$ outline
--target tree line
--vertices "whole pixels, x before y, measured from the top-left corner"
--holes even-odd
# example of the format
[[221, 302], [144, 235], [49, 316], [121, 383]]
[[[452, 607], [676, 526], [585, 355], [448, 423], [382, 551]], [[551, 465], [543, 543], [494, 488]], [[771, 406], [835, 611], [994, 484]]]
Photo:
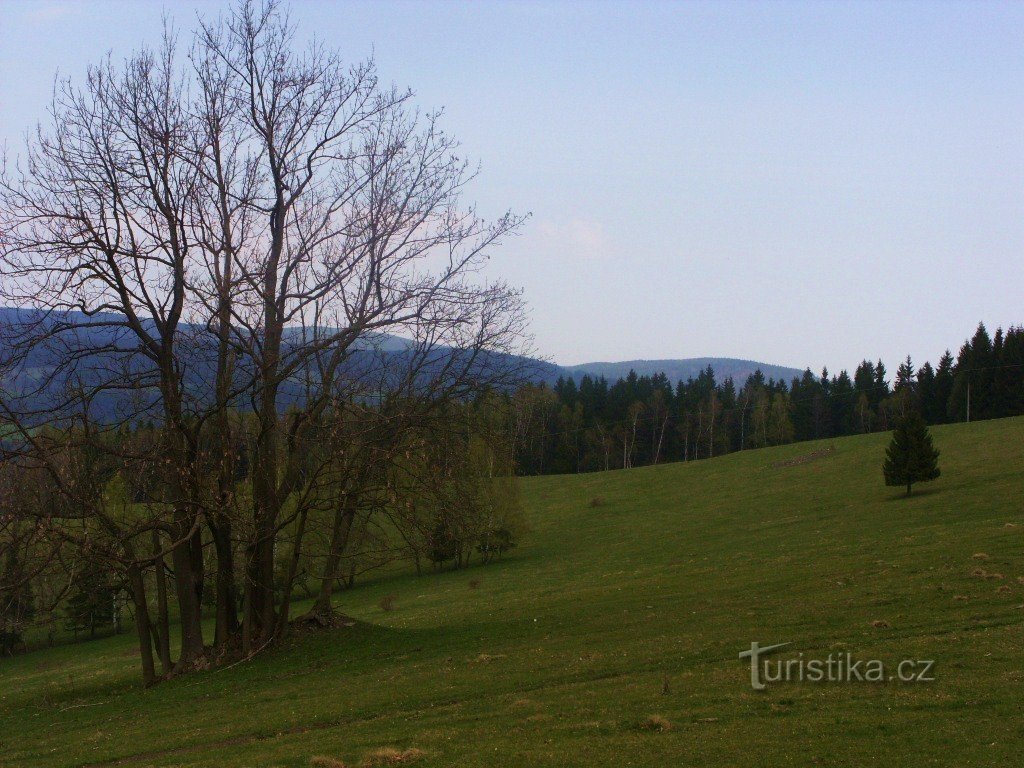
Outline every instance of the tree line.
[[831, 376], [827, 369], [817, 376], [809, 369], [789, 382], [766, 379], [759, 370], [740, 383], [727, 378], [719, 383], [710, 365], [696, 377], [673, 384], [665, 375], [639, 376], [633, 372], [612, 384], [603, 377], [561, 378], [551, 387], [541, 384], [525, 385], [512, 395], [512, 435], [517, 471], [524, 475], [586, 472], [707, 458], [745, 449], [892, 429], [898, 418], [912, 411], [920, 414], [929, 425], [1024, 415], [1024, 328], [999, 329], [992, 337], [982, 323], [954, 357], [947, 349], [935, 366], [928, 362], [917, 368], [909, 357], [900, 364], [891, 378], [882, 362], [862, 361], [851, 376], [846, 370]]

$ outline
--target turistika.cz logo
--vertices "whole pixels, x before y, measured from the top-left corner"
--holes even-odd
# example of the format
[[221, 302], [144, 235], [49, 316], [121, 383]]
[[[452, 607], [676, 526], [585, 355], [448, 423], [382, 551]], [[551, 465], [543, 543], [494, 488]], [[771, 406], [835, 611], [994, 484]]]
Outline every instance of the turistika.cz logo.
[[763, 646], [752, 641], [750, 649], [739, 653], [739, 659], [750, 659], [751, 686], [755, 690], [764, 690], [768, 684], [801, 682], [850, 683], [925, 683], [934, 681], [933, 670], [935, 662], [930, 660], [903, 659], [890, 668], [884, 661], [876, 659], [854, 659], [851, 653], [831, 653], [825, 658], [806, 658], [804, 653], [785, 658], [765, 658], [766, 656], [790, 645], [789, 642]]

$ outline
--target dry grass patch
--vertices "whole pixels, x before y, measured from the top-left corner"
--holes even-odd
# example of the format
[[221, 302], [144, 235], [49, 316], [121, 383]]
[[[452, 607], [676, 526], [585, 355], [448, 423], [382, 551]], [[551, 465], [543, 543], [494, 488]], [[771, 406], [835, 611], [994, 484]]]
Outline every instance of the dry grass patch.
[[886, 629], [890, 628], [890, 624], [884, 620], [876, 620], [872, 622], [872, 627], [879, 629]]
[[981, 568], [977, 568], [971, 571], [972, 576], [988, 580], [1001, 580], [1005, 577], [1001, 573], [993, 572], [989, 572]]
[[972, 555], [972, 559], [984, 561], [989, 559], [989, 555], [983, 552], [979, 552]]
[[314, 768], [346, 768], [345, 764], [340, 760], [334, 758], [323, 756], [315, 756], [310, 759], [310, 765]]
[[833, 455], [836, 449], [834, 445], [821, 449], [789, 459], [774, 462], [771, 467], [775, 469], [797, 466], [809, 463], [819, 459]]
[[485, 653], [481, 653], [476, 658], [471, 661], [474, 663], [489, 663], [495, 660], [506, 658], [506, 654], [497, 654], [493, 655]]
[[425, 751], [415, 748], [409, 748], [403, 750], [391, 747], [383, 747], [367, 753], [364, 758], [362, 764], [366, 768], [382, 768], [386, 766], [405, 765], [419, 761], [426, 755]]
[[640, 729], [652, 732], [665, 732], [671, 730], [672, 726], [671, 722], [663, 716], [655, 714], [647, 717], [640, 724]]

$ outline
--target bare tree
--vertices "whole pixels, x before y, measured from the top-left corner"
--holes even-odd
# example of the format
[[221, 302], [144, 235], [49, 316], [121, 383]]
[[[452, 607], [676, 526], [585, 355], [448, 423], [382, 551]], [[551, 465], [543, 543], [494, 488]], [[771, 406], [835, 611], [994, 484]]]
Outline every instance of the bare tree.
[[[353, 398], [353, 369], [374, 358], [379, 382], [405, 386], [410, 418], [429, 404], [501, 383], [525, 349], [520, 295], [502, 283], [482, 283], [478, 274], [489, 250], [518, 228], [523, 218], [509, 214], [487, 223], [462, 198], [475, 173], [439, 124], [439, 114], [418, 112], [409, 92], [380, 84], [372, 60], [349, 67], [320, 43], [298, 48], [293, 27], [277, 4], [244, 1], [221, 21], [200, 24], [185, 56], [170, 25], [159, 48], [89, 69], [84, 85], [57, 83], [48, 127], [36, 130], [21, 161], [7, 166], [0, 180], [0, 299], [25, 311], [3, 339], [19, 389], [2, 395], [2, 411], [23, 438], [19, 450], [51, 475], [58, 491], [73, 499], [74, 488], [61, 480], [59, 456], [65, 440], [39, 441], [32, 430], [46, 424], [65, 436], [76, 422], [75, 452], [101, 447], [124, 470], [157, 454], [161, 498], [117, 516], [101, 494], [80, 509], [106, 531], [111, 557], [124, 570], [141, 612], [151, 583], [162, 596], [167, 555], [181, 624], [177, 673], [207, 663], [201, 613], [208, 545], [215, 553], [216, 652], [253, 652], [269, 644], [284, 628], [308, 526], [362, 482], [323, 448], [336, 426], [336, 404]], [[160, 439], [141, 456], [117, 442], [118, 429], [151, 420]], [[166, 602], [160, 601], [157, 621], [141, 615], [140, 643], [149, 647], [154, 626], [166, 666]], [[389, 356], [374, 348], [390, 334], [409, 340], [403, 353]], [[31, 377], [41, 357], [53, 363], [43, 380]], [[235, 614], [237, 572], [241, 571], [242, 616]], [[239, 479], [240, 452], [250, 465]], [[288, 544], [283, 570], [276, 552]]]

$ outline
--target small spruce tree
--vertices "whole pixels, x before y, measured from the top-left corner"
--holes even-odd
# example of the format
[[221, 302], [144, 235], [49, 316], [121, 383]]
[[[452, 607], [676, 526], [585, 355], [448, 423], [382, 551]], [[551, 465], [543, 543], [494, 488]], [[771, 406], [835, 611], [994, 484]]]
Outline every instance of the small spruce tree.
[[919, 413], [911, 412], [899, 420], [893, 432], [893, 437], [887, 451], [883, 469], [886, 486], [905, 486], [909, 497], [914, 483], [934, 480], [940, 476], [938, 461], [939, 452], [935, 449], [927, 425]]

